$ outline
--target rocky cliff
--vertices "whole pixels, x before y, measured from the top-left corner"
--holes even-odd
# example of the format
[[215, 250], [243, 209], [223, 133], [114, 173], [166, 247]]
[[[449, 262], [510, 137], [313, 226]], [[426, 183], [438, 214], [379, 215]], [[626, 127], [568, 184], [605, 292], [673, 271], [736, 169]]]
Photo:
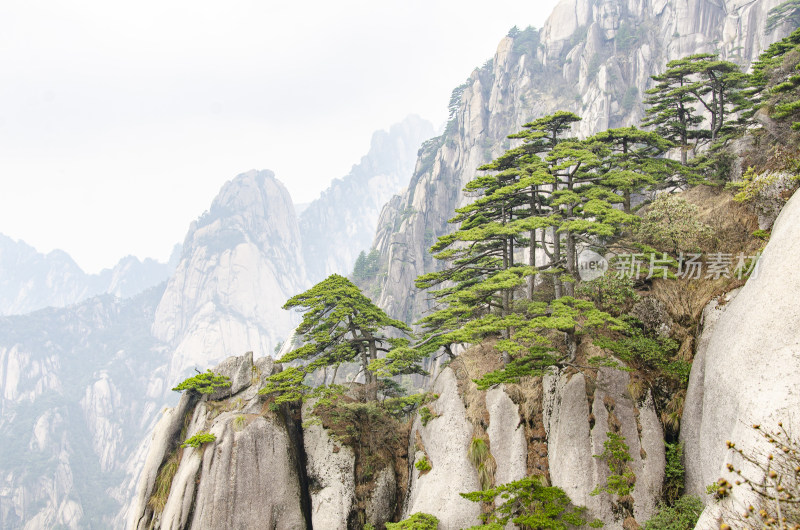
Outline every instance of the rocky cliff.
[[65, 251], [56, 250], [44, 255], [22, 241], [17, 241], [0, 234], [0, 315], [23, 314], [47, 307], [63, 307], [77, 303], [94, 296], [107, 293], [122, 298], [129, 298], [168, 279], [176, 265], [180, 250], [177, 245], [169, 262], [165, 264], [148, 258], [143, 261], [133, 256], [127, 256], [111, 269], [105, 269], [97, 274], [86, 274]]
[[300, 214], [300, 229], [302, 237], [303, 253], [309, 279], [314, 283], [333, 273], [344, 275], [351, 273], [358, 254], [370, 248], [381, 209], [392, 196], [403, 191], [409, 182], [420, 145], [433, 135], [433, 125], [413, 114], [401, 122], [391, 126], [388, 131], [377, 131], [373, 134], [369, 151], [351, 170], [349, 174], [340, 179], [334, 179], [330, 186]]
[[[762, 425], [765, 430], [774, 432], [781, 421], [789, 433], [800, 432], [798, 383], [800, 379], [800, 313], [795, 296], [800, 288], [800, 274], [796, 262], [800, 247], [797, 230], [800, 225], [800, 196], [796, 192], [776, 221], [769, 241], [762, 255], [757, 276], [751, 277], [738, 294], [711, 303], [705, 310], [705, 326], [693, 365], [684, 411], [681, 438], [685, 445], [687, 492], [706, 498], [706, 487], [722, 476], [733, 484], [738, 478], [727, 470], [726, 465], [731, 461], [738, 469], [747, 466], [727, 448], [726, 442], [731, 441], [748, 453], [769, 452], [769, 445], [750, 425]], [[734, 488], [734, 498], [721, 505], [711, 504], [697, 528], [719, 528], [717, 517], [727, 508], [739, 511], [750, 502], [744, 488]]]
[[528, 29], [502, 39], [492, 60], [471, 74], [464, 85], [454, 92], [456, 107], [444, 135], [425, 143], [407, 191], [391, 200], [382, 211], [374, 244], [380, 251], [385, 274], [379, 304], [393, 316], [413, 321], [428, 308], [423, 296], [415, 295], [414, 278], [437, 267], [427, 251], [436, 238], [451, 229], [447, 223], [455, 208], [467, 201], [460, 189], [477, 174], [477, 168], [512, 146], [506, 136], [519, 130], [525, 122], [559, 110], [570, 110], [583, 118], [573, 131], [583, 137], [604, 129], [639, 123], [644, 111], [641, 102], [644, 91], [652, 85], [649, 77], [662, 71], [667, 61], [695, 53], [716, 51], [724, 58], [747, 66], [767, 45], [788, 34], [787, 26], [765, 34], [767, 12], [781, 0], [655, 0], [637, 1], [615, 0], [562, 0], [541, 30]]
[[208, 212], [191, 225], [185, 240], [181, 260], [167, 287], [155, 314], [152, 334], [172, 348], [168, 381], [178, 381], [194, 366], [206, 366], [236, 352], [255, 351], [257, 356], [270, 355], [278, 342], [287, 338], [298, 321], [294, 315], [280, 308], [290, 297], [308, 287], [298, 224], [288, 192], [270, 171], [250, 171], [225, 184]]

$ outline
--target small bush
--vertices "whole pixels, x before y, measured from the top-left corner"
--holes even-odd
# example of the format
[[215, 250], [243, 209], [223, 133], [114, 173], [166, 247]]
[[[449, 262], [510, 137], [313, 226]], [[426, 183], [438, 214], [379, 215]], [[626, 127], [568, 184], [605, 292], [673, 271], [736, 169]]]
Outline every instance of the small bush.
[[614, 316], [618, 316], [627, 313], [640, 298], [633, 287], [634, 280], [630, 277], [617, 277], [616, 273], [609, 271], [603, 276], [580, 284], [576, 289], [576, 295], [594, 302], [597, 308]]
[[424, 456], [415, 462], [415, 468], [422, 473], [426, 473], [432, 469], [432, 465], [426, 456]]
[[652, 336], [636, 328], [632, 328], [627, 331], [627, 336], [617, 340], [601, 337], [595, 340], [594, 344], [599, 347], [610, 350], [622, 361], [638, 369], [654, 370], [664, 376], [685, 386], [688, 382], [691, 364], [685, 361], [673, 358], [680, 348], [678, 342], [670, 338], [659, 336]]
[[221, 388], [226, 388], [231, 386], [230, 378], [226, 376], [214, 374], [210, 369], [205, 372], [192, 377], [188, 378], [171, 390], [181, 392], [185, 390], [192, 391], [202, 394], [210, 394]]
[[638, 241], [651, 245], [660, 250], [670, 252], [676, 255], [680, 252], [698, 251], [709, 243], [713, 235], [713, 229], [708, 225], [700, 221], [698, 208], [684, 199], [674, 194], [665, 193], [658, 196], [649, 206], [638, 229], [636, 236]]
[[386, 530], [437, 530], [439, 521], [435, 516], [424, 513], [414, 513], [409, 518], [397, 523], [386, 522]]
[[197, 448], [201, 445], [208, 443], [214, 442], [216, 440], [216, 436], [214, 434], [202, 431], [184, 441], [181, 447], [190, 447]]
[[666, 460], [663, 493], [664, 498], [670, 505], [677, 502], [680, 499], [684, 489], [684, 474], [685, 472], [683, 462], [683, 443], [665, 443]]
[[645, 523], [644, 530], [684, 530], [694, 528], [704, 508], [702, 501], [697, 497], [688, 495], [679, 498], [672, 506], [663, 504], [659, 506], [657, 513]]
[[420, 411], [420, 420], [423, 426], [427, 426], [428, 422], [438, 416], [433, 414], [429, 407], [425, 406], [420, 408], [419, 413]]
[[474, 438], [470, 444], [467, 455], [469, 460], [476, 469], [478, 473], [479, 481], [482, 490], [488, 490], [494, 481], [494, 472], [496, 465], [493, 457], [490, 452], [489, 448], [484, 439], [480, 438]]
[[592, 455], [596, 458], [606, 461], [611, 473], [608, 478], [606, 484], [602, 486], [597, 486], [591, 493], [591, 495], [597, 495], [603, 492], [613, 495], [617, 495], [621, 497], [628, 495], [632, 492], [635, 482], [635, 476], [628, 463], [632, 459], [629, 453], [629, 449], [623, 436], [612, 432], [607, 432], [607, 439], [604, 443], [604, 452], [598, 455]]

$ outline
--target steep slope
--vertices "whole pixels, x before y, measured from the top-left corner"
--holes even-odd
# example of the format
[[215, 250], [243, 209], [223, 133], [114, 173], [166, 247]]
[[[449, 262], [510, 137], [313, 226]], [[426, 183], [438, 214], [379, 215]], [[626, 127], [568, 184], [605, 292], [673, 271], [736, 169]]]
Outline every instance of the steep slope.
[[251, 171], [238, 176], [224, 185], [207, 213], [191, 225], [185, 240], [182, 258], [157, 308], [152, 330], [155, 336], [173, 349], [167, 381], [177, 381], [194, 366], [204, 366], [236, 353], [253, 350], [257, 357], [271, 354], [278, 342], [287, 338], [298, 321], [293, 314], [280, 309], [286, 300], [308, 286], [302, 254], [299, 228], [289, 194], [271, 171]]
[[560, 110], [570, 110], [584, 118], [573, 131], [582, 137], [606, 128], [637, 124], [644, 112], [639, 100], [651, 83], [650, 77], [663, 69], [667, 61], [693, 53], [718, 51], [722, 57], [746, 65], [756, 58], [764, 47], [787, 34], [787, 27], [766, 35], [764, 29], [768, 11], [781, 0], [726, 1], [652, 0], [641, 2], [618, 0], [565, 0], [558, 4], [542, 31], [530, 29], [502, 39], [492, 60], [472, 73], [465, 84], [454, 93], [458, 105], [444, 135], [425, 143], [408, 189], [400, 196], [392, 199], [382, 212], [373, 246], [379, 250], [385, 274], [380, 305], [394, 317], [414, 320], [427, 309], [427, 302], [415, 292], [413, 280], [422, 273], [435, 270], [436, 265], [426, 251], [436, 238], [452, 229], [446, 224], [454, 209], [467, 201], [460, 190], [477, 173], [477, 169], [512, 145], [506, 136], [520, 129], [527, 121]]
[[[739, 478], [726, 470], [728, 461], [747, 470], [747, 464], [732, 455], [725, 444], [729, 440], [749, 453], [770, 452], [765, 440], [749, 426], [758, 423], [767, 431], [776, 431], [778, 422], [783, 422], [788, 432], [796, 434], [800, 428], [797, 412], [800, 403], [796, 385], [800, 379], [800, 311], [797, 304], [797, 295], [800, 290], [800, 272], [794, 264], [800, 248], [797, 228], [800, 224], [800, 196], [796, 193], [783, 209], [774, 226], [770, 240], [762, 255], [757, 276], [751, 277], [732, 301], [719, 307], [714, 303], [706, 309], [706, 324], [692, 369], [684, 410], [681, 438], [685, 445], [687, 492], [705, 497], [705, 487], [722, 477], [733, 483]], [[701, 521], [700, 528], [718, 528], [719, 506], [711, 505]], [[740, 505], [748, 505], [744, 488], [733, 488]], [[740, 511], [736, 503], [729, 501], [728, 507]]]
[[[176, 263], [171, 259], [169, 263], [164, 264], [148, 258], [142, 261], [133, 256], [124, 257], [113, 269], [105, 269], [97, 274], [86, 274], [65, 251], [55, 250], [45, 255], [22, 241], [17, 241], [0, 234], [0, 315], [23, 314], [47, 307], [64, 307], [100, 294], [109, 293], [121, 298], [131, 297], [166, 280], [175, 268]], [[178, 250], [172, 252], [174, 258]]]
[[300, 215], [300, 227], [303, 243], [303, 253], [310, 281], [316, 282], [333, 273], [349, 274], [359, 253], [369, 248], [373, 238], [381, 208], [395, 194], [402, 192], [408, 184], [413, 171], [418, 149], [422, 142], [434, 134], [433, 125], [415, 115], [411, 115], [401, 122], [391, 126], [388, 131], [377, 131], [373, 134], [369, 152], [353, 167], [348, 175], [340, 179], [335, 179], [319, 198], [303, 209]]

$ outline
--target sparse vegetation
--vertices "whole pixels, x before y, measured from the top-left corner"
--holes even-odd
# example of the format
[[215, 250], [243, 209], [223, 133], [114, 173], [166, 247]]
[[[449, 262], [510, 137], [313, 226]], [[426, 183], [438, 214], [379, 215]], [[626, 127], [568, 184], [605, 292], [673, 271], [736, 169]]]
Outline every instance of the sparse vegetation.
[[209, 443], [213, 443], [216, 439], [216, 436], [212, 433], [201, 431], [184, 441], [181, 445], [181, 447], [189, 447], [198, 448], [202, 445]]
[[409, 518], [397, 523], [386, 522], [386, 530], [437, 530], [439, 521], [436, 517], [425, 513], [414, 513]]
[[148, 503], [151, 509], [157, 514], [162, 513], [167, 501], [173, 480], [179, 466], [180, 460], [179, 452], [176, 450], [171, 453], [159, 470], [157, 475], [154, 488]]
[[494, 474], [496, 466], [494, 458], [491, 454], [488, 444], [483, 438], [473, 438], [470, 444], [467, 454], [469, 460], [478, 472], [479, 483], [482, 490], [488, 490], [494, 484]]
[[227, 388], [231, 386], [230, 378], [226, 376], [215, 374], [210, 369], [205, 372], [186, 379], [174, 388], [172, 390], [177, 392], [190, 391], [196, 392], [200, 394], [211, 394], [222, 388]]
[[726, 444], [736, 458], [733, 463], [727, 463], [727, 470], [736, 476], [735, 486], [722, 477], [718, 482], [718, 489], [728, 495], [736, 488], [743, 488], [756, 495], [757, 504], [744, 506], [736, 505], [735, 510], [728, 510], [724, 517], [727, 523], [737, 528], [758, 529], [764, 528], [786, 530], [800, 528], [800, 440], [793, 436], [780, 421], [775, 429], [770, 430], [758, 425], [751, 426], [763, 439], [767, 448], [764, 452], [751, 448], [744, 450], [736, 446], [736, 443], [730, 441]]
[[414, 465], [417, 470], [422, 474], [426, 473], [432, 469], [432, 465], [427, 456], [424, 454], [421, 458], [416, 461]]

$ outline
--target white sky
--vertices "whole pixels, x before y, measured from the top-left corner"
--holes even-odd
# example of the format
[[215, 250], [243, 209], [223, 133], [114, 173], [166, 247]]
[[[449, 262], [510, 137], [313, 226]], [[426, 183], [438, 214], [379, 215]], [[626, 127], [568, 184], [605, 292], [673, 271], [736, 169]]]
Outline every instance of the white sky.
[[371, 134], [415, 112], [438, 126], [445, 122], [450, 91], [490, 57], [510, 27], [542, 26], [557, 0], [477, 1], [395, 0], [284, 2], [261, 0], [143, 0], [124, 2], [112, 0], [2, 0], [0, 7], [0, 232], [46, 252], [58, 247], [68, 252], [88, 273], [111, 266], [125, 254], [166, 260], [173, 244], [182, 241], [190, 222], [208, 208], [223, 182], [248, 169], [273, 169], [297, 203], [313, 201], [333, 178], [344, 176], [368, 149]]

